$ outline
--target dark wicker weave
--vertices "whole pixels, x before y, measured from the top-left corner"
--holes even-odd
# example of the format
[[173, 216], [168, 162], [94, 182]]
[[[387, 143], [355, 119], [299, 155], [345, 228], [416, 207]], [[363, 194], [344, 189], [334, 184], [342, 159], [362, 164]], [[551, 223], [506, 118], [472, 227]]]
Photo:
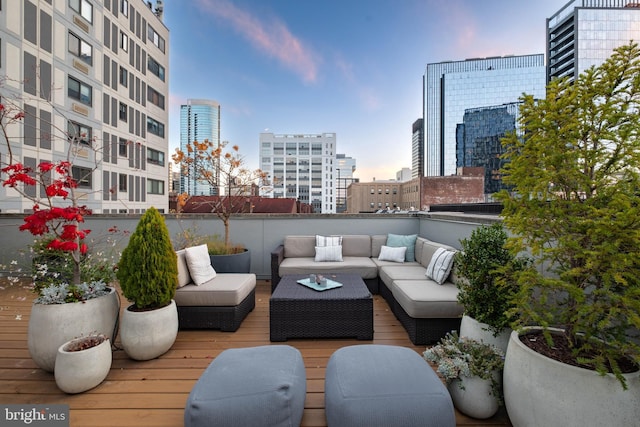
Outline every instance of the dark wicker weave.
[[426, 345], [436, 343], [448, 333], [454, 330], [458, 332], [460, 328], [461, 318], [414, 318], [408, 315], [401, 305], [396, 301], [388, 287], [380, 280], [380, 290], [381, 294], [385, 299], [396, 317], [407, 331], [410, 339], [415, 345]]
[[359, 275], [350, 274], [335, 274], [328, 277], [343, 284], [342, 287], [319, 292], [296, 283], [297, 279], [309, 277], [305, 275], [285, 275], [282, 279], [270, 298], [270, 341], [284, 341], [290, 338], [320, 338], [353, 337], [363, 340], [373, 340], [373, 297]]
[[[271, 292], [273, 293], [282, 278], [279, 275], [279, 265], [283, 262], [284, 258], [284, 245], [280, 245], [271, 252]], [[378, 294], [379, 290], [378, 285], [379, 280], [378, 277], [363, 280], [369, 290], [373, 294]], [[311, 271], [308, 273], [312, 273]]]
[[235, 306], [178, 306], [178, 316], [180, 329], [218, 329], [228, 332], [233, 332], [237, 330], [244, 319], [255, 307], [255, 288], [239, 305]]

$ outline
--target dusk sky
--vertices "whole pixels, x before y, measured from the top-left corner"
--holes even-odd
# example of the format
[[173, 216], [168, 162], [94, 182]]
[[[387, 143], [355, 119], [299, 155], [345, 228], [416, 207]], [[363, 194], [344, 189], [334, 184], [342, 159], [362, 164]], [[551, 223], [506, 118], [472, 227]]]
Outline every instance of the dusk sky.
[[213, 99], [221, 104], [221, 138], [239, 146], [250, 168], [258, 168], [258, 133], [297, 134], [337, 133], [337, 152], [356, 158], [356, 176], [363, 181], [390, 179], [403, 167], [411, 167], [411, 125], [422, 116], [422, 80], [427, 63], [480, 57], [545, 53], [546, 20], [566, 4], [567, 0], [189, 0], [164, 0], [164, 21], [170, 31], [170, 102], [169, 142], [171, 155], [180, 142], [179, 111], [187, 99]]

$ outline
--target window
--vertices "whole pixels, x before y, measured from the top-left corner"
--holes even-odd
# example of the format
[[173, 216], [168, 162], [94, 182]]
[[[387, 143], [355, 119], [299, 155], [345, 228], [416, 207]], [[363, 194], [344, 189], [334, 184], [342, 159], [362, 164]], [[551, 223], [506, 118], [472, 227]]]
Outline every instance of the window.
[[92, 171], [90, 168], [86, 168], [77, 166], [72, 166], [72, 175], [73, 179], [77, 182], [79, 188], [92, 188]]
[[124, 87], [126, 88], [128, 85], [128, 72], [125, 67], [124, 69], [122, 66], [120, 66], [119, 79], [120, 84]]
[[84, 104], [91, 106], [92, 104], [92, 88], [84, 83], [69, 76], [68, 79], [68, 96], [79, 101]]
[[127, 113], [128, 109], [127, 105], [121, 102], [119, 104], [119, 117], [121, 121], [127, 122]]
[[88, 64], [92, 66], [92, 46], [81, 38], [69, 31], [68, 36], [68, 50], [77, 57]]
[[119, 174], [118, 177], [118, 187], [119, 191], [124, 192], [128, 191], [127, 190], [127, 178], [128, 178], [126, 174]]
[[148, 70], [150, 71], [157, 76], [163, 81], [165, 81], [165, 68], [150, 56], [148, 56]]
[[164, 124], [161, 123], [149, 117], [147, 117], [147, 130], [148, 132], [153, 134], [164, 138]]
[[128, 17], [128, 11], [129, 7], [128, 0], [121, 0], [120, 5], [120, 12], [126, 17]]
[[93, 5], [87, 0], [69, 0], [69, 4], [70, 8], [82, 16], [86, 20], [90, 23], [92, 23], [93, 13]]
[[163, 195], [164, 193], [164, 181], [156, 180], [152, 179], [148, 179], [147, 182], [147, 193], [150, 194], [154, 194]]
[[164, 166], [165, 164], [165, 157], [164, 152], [159, 151], [154, 149], [148, 148], [147, 153], [147, 162], [153, 164], [160, 166]]
[[126, 139], [120, 138], [119, 141], [118, 148], [118, 152], [119, 156], [122, 156], [127, 157], [128, 151], [127, 146], [128, 148], [128, 142]]
[[165, 97], [150, 86], [148, 86], [147, 89], [147, 100], [153, 104], [164, 110], [165, 108]]
[[68, 121], [68, 140], [78, 142], [82, 144], [90, 145], [92, 140], [92, 128], [82, 124], [72, 121]]
[[125, 52], [129, 51], [128, 50], [129, 40], [128, 42], [128, 37], [125, 33], [121, 31], [120, 34], [120, 48]]
[[164, 53], [165, 51], [165, 40], [155, 31], [151, 25], [148, 25], [148, 39], [155, 45]]

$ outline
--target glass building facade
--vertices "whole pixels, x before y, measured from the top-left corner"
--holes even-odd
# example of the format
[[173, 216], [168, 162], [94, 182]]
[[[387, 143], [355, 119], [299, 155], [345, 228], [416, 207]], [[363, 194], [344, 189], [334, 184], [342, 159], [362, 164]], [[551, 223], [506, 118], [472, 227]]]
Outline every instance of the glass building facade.
[[569, 2], [552, 17], [547, 19], [547, 80], [567, 76], [573, 79], [591, 66], [596, 66], [604, 62], [613, 52], [615, 48], [628, 43], [632, 40], [636, 41], [640, 40], [640, 2], [625, 0], [574, 0]]
[[465, 111], [469, 109], [517, 102], [523, 92], [538, 97], [544, 97], [546, 78], [543, 54], [520, 56], [509, 56], [436, 63], [427, 65], [423, 80], [424, 146], [425, 176], [439, 176], [456, 175], [456, 129], [458, 124], [462, 122]]
[[[188, 142], [209, 140], [216, 145], [220, 145], [220, 106], [216, 101], [197, 99], [188, 99], [186, 105], [181, 105], [180, 116], [180, 149], [188, 156], [186, 148]], [[180, 192], [192, 195], [218, 195], [218, 186], [213, 186], [206, 182], [196, 179], [196, 175], [194, 169], [195, 165], [186, 173], [181, 174], [180, 181]]]
[[456, 129], [456, 143], [457, 167], [483, 167], [485, 172], [484, 189], [484, 194], [493, 194], [503, 189], [500, 171], [505, 161], [500, 158], [503, 153], [501, 140], [507, 133], [516, 131], [518, 127], [519, 103], [503, 104], [505, 105], [469, 109], [464, 112], [463, 123], [459, 123]]
[[424, 154], [423, 119], [421, 118], [413, 122], [412, 129], [412, 178], [414, 179], [423, 176], [424, 170]]

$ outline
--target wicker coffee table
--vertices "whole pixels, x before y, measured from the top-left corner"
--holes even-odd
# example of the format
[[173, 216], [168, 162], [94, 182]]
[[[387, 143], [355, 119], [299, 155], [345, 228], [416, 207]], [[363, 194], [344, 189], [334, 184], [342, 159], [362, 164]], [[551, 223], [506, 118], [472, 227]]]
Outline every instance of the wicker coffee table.
[[297, 283], [297, 280], [307, 278], [309, 275], [284, 275], [270, 298], [270, 341], [284, 341], [290, 338], [355, 338], [363, 340], [373, 340], [373, 298], [367, 287], [359, 275], [351, 274], [325, 274], [327, 278], [342, 283], [343, 287], [321, 291], [316, 291]]

